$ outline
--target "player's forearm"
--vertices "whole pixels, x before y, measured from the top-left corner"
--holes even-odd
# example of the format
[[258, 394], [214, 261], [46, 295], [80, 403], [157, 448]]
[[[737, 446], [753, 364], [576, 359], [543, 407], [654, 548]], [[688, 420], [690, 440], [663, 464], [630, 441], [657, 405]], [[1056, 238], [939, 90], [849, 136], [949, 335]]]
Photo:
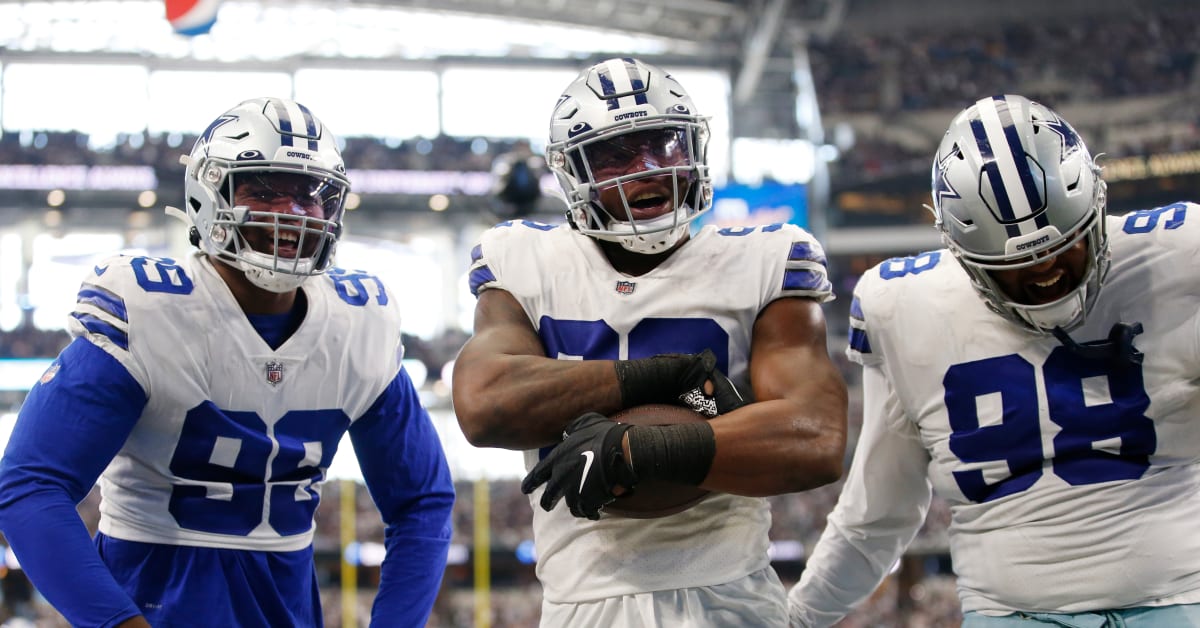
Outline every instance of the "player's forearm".
[[431, 612], [444, 575], [449, 545], [449, 536], [442, 538], [416, 536], [399, 533], [393, 528], [389, 528], [385, 540], [387, 550], [385, 560], [381, 566], [380, 585], [373, 604], [371, 626], [424, 626]]
[[711, 490], [750, 496], [769, 496], [812, 489], [835, 481], [841, 477], [845, 450], [845, 411], [816, 404], [802, 408], [787, 400], [773, 400], [755, 403], [711, 421], [717, 445], [711, 470], [701, 486]]
[[[565, 424], [585, 412], [593, 411], [608, 415], [621, 409], [621, 395], [612, 361], [556, 360], [532, 355], [505, 355], [480, 358], [473, 363], [457, 366], [453, 382], [454, 408], [466, 437], [473, 445], [519, 449], [530, 449], [559, 442]], [[472, 358], [463, 355], [459, 361]]]
[[5, 497], [0, 506], [0, 527], [30, 579], [44, 597], [74, 625], [99, 626], [112, 626], [139, 614], [137, 607], [116, 582], [98, 555], [72, 501], [65, 491], [37, 487], [36, 480], [21, 481], [9, 471], [0, 486]]

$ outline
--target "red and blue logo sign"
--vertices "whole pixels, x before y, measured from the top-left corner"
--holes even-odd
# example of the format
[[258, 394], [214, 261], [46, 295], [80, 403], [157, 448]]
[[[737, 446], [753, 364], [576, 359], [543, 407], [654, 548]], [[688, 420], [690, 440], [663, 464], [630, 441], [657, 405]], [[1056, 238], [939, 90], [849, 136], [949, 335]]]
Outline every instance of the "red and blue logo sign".
[[218, 9], [222, 0], [165, 0], [166, 16], [176, 33], [187, 36], [194, 36], [208, 33], [216, 21]]

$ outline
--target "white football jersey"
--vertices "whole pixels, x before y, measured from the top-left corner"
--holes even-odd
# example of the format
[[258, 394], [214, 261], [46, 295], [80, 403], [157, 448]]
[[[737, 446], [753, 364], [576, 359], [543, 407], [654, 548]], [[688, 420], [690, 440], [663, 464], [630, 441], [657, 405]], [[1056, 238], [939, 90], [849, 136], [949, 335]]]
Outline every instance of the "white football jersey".
[[[718, 365], [744, 394], [749, 394], [748, 357], [754, 320], [767, 305], [780, 297], [805, 297], [825, 301], [832, 298], [823, 251], [810, 234], [793, 225], [722, 229], [706, 226], [662, 264], [645, 275], [630, 277], [614, 270], [594, 240], [562, 225], [556, 227], [529, 221], [509, 221], [486, 232], [475, 251], [471, 282], [473, 292], [496, 288], [510, 292], [523, 307], [537, 331], [548, 356], [563, 359], [632, 359], [673, 352], [694, 353], [710, 347], [718, 357]], [[598, 522], [573, 517], [563, 500], [549, 514], [540, 508], [541, 487], [531, 497], [538, 574], [546, 601], [572, 603], [634, 593], [726, 583], [766, 567], [770, 513], [765, 499], [718, 494], [681, 513], [657, 519], [626, 519], [603, 514]], [[527, 470], [539, 460], [539, 450], [525, 452]]]
[[1085, 324], [1070, 334], [1077, 343], [1105, 340], [1116, 323], [1140, 323], [1144, 331], [1133, 339], [1145, 362], [1081, 358], [1054, 338], [1026, 332], [987, 309], [958, 262], [947, 249], [884, 262], [862, 276], [852, 306], [849, 356], [864, 365], [864, 427], [843, 494], [791, 600], [813, 626], [829, 624], [871, 592], [922, 524], [931, 487], [951, 504], [950, 547], [964, 611], [1004, 614], [1016, 610], [1066, 612], [1200, 602], [1200, 492], [1200, 284], [1193, 270], [1200, 254], [1200, 205], [1180, 204], [1106, 219], [1112, 254], [1112, 269]]
[[101, 532], [116, 538], [140, 542], [290, 552], [310, 545], [321, 482], [344, 432], [382, 393], [401, 368], [399, 309], [375, 277], [338, 269], [308, 280], [301, 289], [307, 297], [307, 312], [297, 331], [274, 351], [252, 327], [227, 286], [204, 255], [196, 253], [179, 263], [167, 259], [119, 256], [105, 261], [85, 280], [69, 329], [100, 347], [124, 365], [149, 397], [146, 407], [126, 443], [102, 475]]

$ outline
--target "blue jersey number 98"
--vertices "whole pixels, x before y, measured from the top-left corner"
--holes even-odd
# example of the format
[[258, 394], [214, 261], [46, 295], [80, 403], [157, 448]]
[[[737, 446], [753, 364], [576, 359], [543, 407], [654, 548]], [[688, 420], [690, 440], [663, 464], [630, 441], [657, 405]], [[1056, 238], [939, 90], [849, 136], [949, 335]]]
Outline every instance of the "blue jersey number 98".
[[[1140, 478], [1149, 466], [1149, 457], [1157, 447], [1153, 421], [1144, 415], [1150, 401], [1144, 387], [1141, 365], [1081, 358], [1065, 347], [1056, 347], [1041, 369], [1046, 391], [1046, 416], [1060, 429], [1051, 441], [1052, 453], [1043, 453], [1036, 366], [1015, 354], [955, 365], [944, 376], [945, 402], [952, 431], [949, 442], [950, 450], [972, 469], [954, 471], [954, 478], [965, 496], [975, 502], [985, 502], [1026, 490], [1043, 475], [1043, 460], [1050, 460], [1052, 471], [1072, 486]], [[1002, 421], [993, 425], [981, 425], [977, 402], [988, 395], [1002, 407]]]

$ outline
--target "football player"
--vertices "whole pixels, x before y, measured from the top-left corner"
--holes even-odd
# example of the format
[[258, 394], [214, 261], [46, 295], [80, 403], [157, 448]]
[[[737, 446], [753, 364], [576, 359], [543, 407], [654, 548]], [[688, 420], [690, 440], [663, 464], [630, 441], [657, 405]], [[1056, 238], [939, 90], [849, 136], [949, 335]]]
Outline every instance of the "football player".
[[860, 278], [852, 304], [849, 356], [864, 367], [864, 426], [842, 494], [797, 586], [790, 593], [790, 615], [794, 626], [829, 626], [871, 594], [910, 543], [924, 519], [933, 490], [951, 503], [950, 549], [966, 626], [1200, 626], [1200, 537], [1192, 531], [1200, 516], [1200, 424], [1193, 425], [1200, 402], [1200, 284], [1189, 270], [1200, 252], [1200, 207], [1187, 202], [1106, 218], [1105, 182], [1079, 134], [1055, 111], [1020, 96], [1002, 95], [980, 100], [956, 115], [942, 140], [932, 167], [932, 209], [947, 248], [881, 263]]
[[[706, 155], [709, 129], [682, 85], [661, 69], [634, 59], [616, 58], [587, 67], [565, 90], [552, 114], [548, 161], [568, 200], [567, 224], [554, 226], [526, 220], [507, 221], [484, 233], [474, 252], [469, 285], [478, 298], [474, 333], [455, 362], [453, 397], [461, 427], [472, 444], [524, 450], [529, 472], [521, 488], [531, 496], [538, 573], [544, 592], [541, 620], [543, 626], [782, 625], [786, 620], [786, 594], [767, 556], [770, 515], [765, 496], [809, 489], [838, 479], [845, 445], [847, 394], [841, 375], [828, 356], [821, 303], [832, 298], [822, 248], [809, 233], [791, 224], [689, 231], [713, 200]], [[679, 514], [648, 519], [619, 518], [602, 510], [617, 494], [652, 479], [695, 485], [718, 493]], [[623, 409], [650, 403], [686, 403], [714, 419], [663, 427], [632, 427], [606, 418]]]
[[[372, 618], [388, 625], [423, 626], [442, 580], [449, 541], [453, 489], [441, 444], [403, 367], [397, 298], [375, 276], [332, 266], [349, 186], [336, 138], [306, 107], [288, 100], [261, 98], [243, 102], [215, 120], [200, 137], [185, 162], [185, 208], [167, 210], [188, 223], [191, 242], [200, 249], [181, 260], [135, 256], [110, 257], [85, 278], [69, 323], [73, 339], [25, 400], [0, 468], [0, 526], [35, 586], [75, 626], [320, 626], [322, 615], [313, 556], [314, 517], [328, 466], [348, 430], [368, 488], [386, 523], [386, 550]], [[102, 495], [99, 531], [93, 543], [75, 509], [99, 476]]]

